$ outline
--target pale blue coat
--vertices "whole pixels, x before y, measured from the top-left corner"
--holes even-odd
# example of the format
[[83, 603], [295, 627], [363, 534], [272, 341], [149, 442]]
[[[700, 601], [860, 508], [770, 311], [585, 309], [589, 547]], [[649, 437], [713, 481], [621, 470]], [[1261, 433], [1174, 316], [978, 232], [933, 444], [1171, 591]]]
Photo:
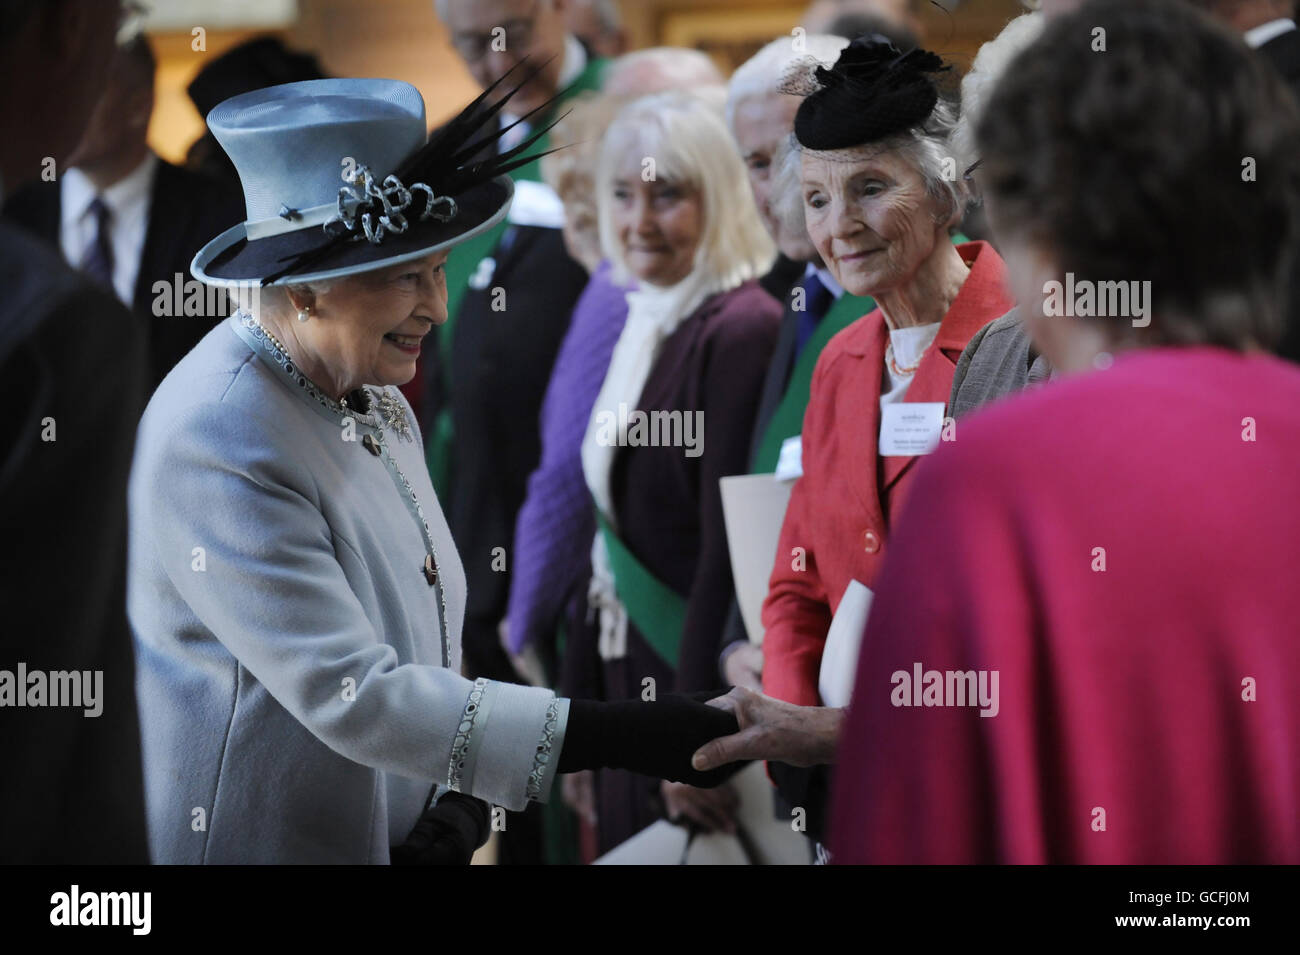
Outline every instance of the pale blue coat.
[[[130, 535], [128, 609], [135, 639], [151, 853], [158, 863], [388, 862], [389, 848], [410, 833], [435, 782], [515, 810], [548, 796], [563, 739], [568, 704], [547, 690], [463, 679], [459, 674], [460, 634], [465, 602], [465, 575], [426, 472], [422, 443], [409, 407], [396, 388], [368, 390], [409, 422], [409, 439], [375, 416], [342, 410], [284, 364], [258, 328], [237, 315], [214, 328], [159, 386], [140, 424], [129, 493]], [[422, 572], [430, 550], [436, 558], [437, 586]]]

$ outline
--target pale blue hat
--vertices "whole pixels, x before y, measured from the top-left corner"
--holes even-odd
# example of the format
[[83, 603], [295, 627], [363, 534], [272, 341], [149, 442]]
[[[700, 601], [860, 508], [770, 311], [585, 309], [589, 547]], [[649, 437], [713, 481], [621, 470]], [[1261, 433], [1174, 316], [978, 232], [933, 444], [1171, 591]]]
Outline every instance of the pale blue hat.
[[411, 84], [390, 79], [323, 79], [279, 85], [224, 100], [208, 114], [207, 124], [236, 167], [244, 193], [247, 220], [215, 237], [198, 252], [191, 266], [194, 276], [213, 285], [276, 284], [333, 278], [385, 267], [446, 248], [492, 228], [506, 216], [514, 185], [497, 164], [468, 163], [469, 154], [494, 138], [466, 143], [501, 106], [485, 107], [482, 96], [428, 144], [423, 99]]

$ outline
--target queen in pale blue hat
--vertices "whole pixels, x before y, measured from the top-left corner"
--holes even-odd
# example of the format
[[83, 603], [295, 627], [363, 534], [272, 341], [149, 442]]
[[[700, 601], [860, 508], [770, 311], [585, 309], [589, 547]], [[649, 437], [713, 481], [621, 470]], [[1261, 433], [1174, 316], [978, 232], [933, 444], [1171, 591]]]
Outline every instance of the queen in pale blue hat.
[[423, 102], [414, 87], [394, 80], [320, 80], [281, 86], [236, 97], [214, 108], [207, 121], [240, 172], [248, 220], [210, 241], [194, 258], [194, 275], [241, 292], [241, 309], [210, 332], [158, 387], [140, 424], [130, 488], [129, 616], [135, 636], [150, 840], [154, 861], [167, 863], [463, 861], [486, 836], [487, 801], [514, 811], [548, 796], [556, 772], [612, 765], [707, 784], [711, 779], [690, 769], [689, 756], [703, 741], [736, 728], [733, 718], [714, 708], [683, 700], [621, 706], [560, 699], [549, 690], [461, 677], [460, 635], [465, 603], [465, 574], [425, 468], [421, 435], [399, 385], [411, 379], [424, 337], [447, 317], [443, 265], [450, 247], [502, 219], [512, 194], [509, 173], [536, 137], [486, 163], [472, 158], [500, 132], [487, 92], [426, 142]]

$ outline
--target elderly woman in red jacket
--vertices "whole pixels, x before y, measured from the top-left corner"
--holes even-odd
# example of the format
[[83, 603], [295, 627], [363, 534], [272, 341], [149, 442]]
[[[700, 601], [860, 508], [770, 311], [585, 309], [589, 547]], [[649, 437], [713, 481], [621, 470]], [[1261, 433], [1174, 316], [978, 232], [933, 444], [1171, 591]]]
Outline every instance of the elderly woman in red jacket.
[[950, 105], [941, 101], [932, 75], [944, 69], [938, 56], [918, 49], [903, 54], [882, 37], [862, 37], [846, 48], [832, 69], [815, 69], [816, 86], [796, 113], [795, 134], [802, 149], [802, 181], [808, 232], [836, 280], [851, 294], [873, 297], [879, 306], [832, 339], [816, 365], [802, 436], [802, 475], [794, 487], [764, 608], [764, 690], [773, 697], [803, 705], [820, 705], [819, 676], [830, 620], [852, 580], [870, 587], [886, 551], [889, 531], [917, 459], [917, 431], [905, 431], [904, 420], [924, 416], [927, 446], [938, 440], [957, 358], [974, 333], [1012, 307], [1000, 257], [983, 241], [953, 245], [948, 234], [963, 214], [967, 193], [961, 176], [946, 175], [947, 137], [956, 121]]
[[[977, 130], [991, 222], [1006, 255], [1028, 331], [1061, 379], [973, 415], [958, 440], [921, 465], [871, 612], [838, 765], [831, 841], [837, 861], [885, 863], [1254, 864], [1300, 862], [1300, 591], [1295, 582], [1300, 559], [1300, 368], [1264, 353], [1282, 331], [1282, 282], [1294, 251], [1300, 166], [1300, 116], [1280, 80], [1237, 39], [1179, 3], [1103, 0], [1055, 23], [1007, 69]], [[1112, 38], [1104, 56], [1089, 45], [1099, 29]], [[973, 676], [979, 698], [958, 697]]]

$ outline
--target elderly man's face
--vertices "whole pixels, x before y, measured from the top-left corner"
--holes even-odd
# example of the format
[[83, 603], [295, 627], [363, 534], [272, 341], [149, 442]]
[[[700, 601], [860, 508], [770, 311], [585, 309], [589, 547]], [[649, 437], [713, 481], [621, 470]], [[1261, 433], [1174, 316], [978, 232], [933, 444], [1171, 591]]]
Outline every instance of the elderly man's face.
[[316, 298], [307, 323], [290, 322], [293, 335], [307, 347], [303, 351], [315, 357], [322, 386], [328, 380], [342, 393], [362, 385], [403, 385], [414, 377], [423, 337], [447, 319], [447, 288], [443, 266], [448, 255], [444, 251], [426, 257], [343, 279]]
[[807, 227], [815, 247], [838, 282], [850, 293], [861, 296], [877, 295], [906, 285], [944, 236], [944, 224], [935, 221], [936, 208], [919, 172], [909, 163], [893, 153], [861, 150], [859, 159], [805, 150], [802, 155], [802, 185]]
[[751, 189], [763, 222], [782, 253], [798, 261], [809, 261], [816, 255], [805, 229], [788, 228], [774, 211], [775, 205], [773, 192], [777, 179], [774, 161], [779, 146], [793, 130], [794, 118], [801, 101], [799, 97], [774, 92], [767, 95], [745, 97], [736, 104], [733, 122], [733, 133], [745, 164]]
[[511, 99], [511, 113], [521, 115], [541, 105], [557, 92], [565, 51], [564, 0], [450, 0], [446, 25], [455, 48], [476, 80], [485, 87], [528, 56], [529, 64], [520, 73], [544, 62], [545, 67]]
[[632, 274], [641, 281], [663, 287], [671, 286], [685, 278], [692, 270], [696, 251], [702, 238], [703, 222], [702, 199], [698, 192], [688, 186], [663, 179], [647, 182], [641, 178], [641, 156], [630, 152], [616, 170], [609, 199], [615, 239]]

